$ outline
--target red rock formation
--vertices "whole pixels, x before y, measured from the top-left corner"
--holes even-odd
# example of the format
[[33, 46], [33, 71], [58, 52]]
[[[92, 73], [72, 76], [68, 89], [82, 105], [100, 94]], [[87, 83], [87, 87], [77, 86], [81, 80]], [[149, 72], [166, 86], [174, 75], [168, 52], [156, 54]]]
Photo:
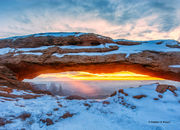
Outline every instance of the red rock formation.
[[[37, 37], [37, 34], [27, 36], [23, 37], [17, 37], [6, 39], [4, 39], [0, 40], [0, 48], [10, 47], [13, 48], [31, 48], [43, 46], [58, 45], [77, 45], [86, 46], [93, 45], [97, 45], [105, 43], [114, 43], [112, 39], [108, 37], [106, 37], [91, 33], [77, 36], [74, 35], [58, 37], [54, 36], [53, 37], [53, 32], [52, 35], [52, 36], [38, 35]], [[78, 32], [77, 33], [78, 35]]]
[[140, 99], [144, 97], [148, 97], [145, 95], [135, 95], [137, 96], [133, 96], [133, 98]]
[[156, 89], [157, 92], [162, 93], [167, 92], [165, 91], [169, 90], [174, 93], [176, 93], [174, 92], [178, 89], [176, 87], [172, 85], [160, 84], [159, 84]]
[[163, 98], [163, 96], [162, 95], [158, 95], [159, 98]]
[[116, 91], [109, 96], [112, 97], [116, 95], [118, 93]]
[[126, 96], [128, 96], [128, 94], [124, 92], [124, 90], [123, 89], [119, 89], [119, 91], [117, 92], [124, 94]]
[[23, 120], [23, 121], [26, 120], [26, 119], [31, 117], [31, 114], [26, 112], [23, 113], [16, 118], [19, 118]]
[[[0, 53], [1, 49], [10, 47], [12, 50], [6, 53], [0, 54], [0, 85], [2, 85], [24, 89], [28, 89], [33, 88], [27, 83], [20, 82], [26, 78], [33, 78], [41, 74], [46, 73], [52, 73], [68, 71], [84, 71], [94, 73], [109, 73], [123, 71], [129, 71], [137, 73], [142, 74], [173, 80], [180, 81], [180, 68], [169, 67], [169, 65], [180, 65], [180, 54], [179, 47], [179, 43], [173, 44], [167, 44], [161, 41], [157, 41], [158, 48], [162, 45], [166, 44], [166, 49], [159, 51], [157, 47], [157, 49], [152, 51], [150, 42], [149, 44], [149, 49], [134, 53], [132, 53], [127, 57], [126, 51], [120, 50], [119, 53], [110, 53], [108, 52], [114, 52], [124, 47], [128, 47], [132, 49], [132, 47], [141, 46], [147, 42], [140, 42], [126, 41], [114, 40], [110, 38], [94, 34], [87, 34], [73, 33], [73, 35], [63, 36], [56, 36], [44, 34], [39, 34], [31, 35], [24, 37], [18, 37], [0, 40]], [[79, 55], [79, 52], [93, 53], [97, 53], [101, 55]], [[78, 49], [73, 49], [70, 45], [82, 46]], [[43, 49], [37, 49], [37, 47], [42, 47], [45, 46], [49, 46], [49, 48]], [[93, 46], [93, 48], [81, 48], [84, 46]], [[61, 46], [69, 46], [69, 48], [62, 49]], [[35, 50], [26, 51], [26, 49], [34, 48]], [[175, 50], [169, 51], [167, 52], [167, 48], [174, 49]], [[63, 57], [59, 57], [53, 54], [59, 54]], [[109, 53], [107, 55], [104, 55], [104, 51]], [[98, 48], [97, 45], [103, 45]], [[170, 43], [173, 41], [169, 41]]]
[[68, 112], [64, 113], [60, 118], [65, 119], [73, 116], [75, 114], [72, 114]]
[[12, 123], [12, 121], [10, 120], [6, 120], [8, 119], [2, 118], [0, 116], [0, 126], [3, 126], [7, 124]]
[[45, 119], [40, 119], [41, 122], [46, 123], [47, 126], [52, 125], [55, 123], [49, 118], [47, 118], [44, 120]]
[[107, 105], [111, 103], [108, 101], [104, 101], [101, 103], [106, 104], [107, 104]]
[[160, 100], [157, 98], [153, 98], [153, 100]]

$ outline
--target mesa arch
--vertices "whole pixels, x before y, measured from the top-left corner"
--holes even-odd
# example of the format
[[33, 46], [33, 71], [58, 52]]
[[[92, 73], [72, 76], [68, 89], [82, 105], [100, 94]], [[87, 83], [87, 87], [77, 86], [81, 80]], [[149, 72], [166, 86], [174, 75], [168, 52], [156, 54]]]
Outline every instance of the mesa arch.
[[146, 66], [141, 65], [137, 64], [133, 64], [117, 63], [110, 63], [92, 64], [80, 64], [64, 65], [60, 64], [42, 65], [33, 64], [25, 63], [20, 64], [22, 65], [10, 67], [11, 71], [12, 69], [16, 74], [17, 79], [21, 81], [25, 79], [32, 79], [40, 75], [41, 74], [56, 73], [72, 71], [82, 71], [92, 73], [113, 73], [123, 71], [129, 71], [134, 73], [148, 75], [153, 77], [157, 77], [165, 79], [176, 80], [174, 81], [179, 81], [179, 77], [177, 75], [173, 75], [175, 74], [169, 72], [153, 71], [150, 69], [146, 68]]
[[0, 40], [0, 84], [13, 87], [26, 88], [30, 85], [27, 83], [22, 82], [23, 79], [28, 78], [33, 78], [41, 74], [48, 73], [62, 72], [69, 71], [84, 71], [94, 73], [109, 73], [123, 71], [129, 71], [141, 74], [144, 74], [156, 77], [178, 81], [180, 81], [180, 45], [178, 41], [170, 40], [139, 41], [119, 40], [114, 40], [108, 37], [101, 36], [96, 34], [82, 33], [45, 33], [41, 34], [36, 34], [25, 36], [8, 38]]

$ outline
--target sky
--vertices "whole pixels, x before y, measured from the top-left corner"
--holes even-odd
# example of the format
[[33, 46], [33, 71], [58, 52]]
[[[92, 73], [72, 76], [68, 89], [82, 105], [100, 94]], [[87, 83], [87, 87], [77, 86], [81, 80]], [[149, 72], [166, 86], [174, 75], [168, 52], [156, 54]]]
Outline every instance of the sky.
[[[103, 87], [107, 86], [105, 85], [111, 86], [113, 89], [115, 86], [119, 88], [121, 85], [123, 86], [132, 84], [131, 80], [135, 81], [134, 84], [141, 83], [136, 81], [147, 81], [162, 80], [164, 79], [149, 76], [147, 75], [137, 74], [132, 72], [124, 71], [113, 73], [103, 73], [95, 74], [87, 72], [77, 71], [68, 71], [70, 72], [54, 73], [42, 74], [33, 79], [26, 79], [23, 81], [28, 82], [32, 82], [38, 84], [46, 84], [50, 83], [55, 82], [57, 87], [57, 82], [61, 84], [60, 86], [67, 89], [67, 88], [71, 90], [80, 92], [86, 94], [97, 94], [97, 90], [96, 89]], [[118, 81], [127, 81], [128, 79], [128, 82], [127, 83], [123, 82], [117, 82]], [[84, 81], [88, 81], [89, 82], [84, 82]], [[116, 81], [116, 82], [112, 82], [112, 81]], [[110, 82], [105, 82], [108, 81]]]
[[54, 81], [64, 81], [81, 80], [163, 80], [163, 79], [155, 77], [147, 76], [149, 75], [138, 74], [131, 72], [127, 71], [123, 71], [114, 73], [99, 73], [95, 74], [87, 72], [77, 71], [68, 71], [70, 72], [54, 73], [42, 74], [38, 76], [34, 79], [32, 80], [37, 81], [45, 81], [49, 80]]
[[95, 33], [111, 37], [115, 39], [144, 40], [161, 39], [172, 39], [180, 41], [180, 0], [0, 0], [0, 38], [22, 35], [47, 32], [84, 32]]

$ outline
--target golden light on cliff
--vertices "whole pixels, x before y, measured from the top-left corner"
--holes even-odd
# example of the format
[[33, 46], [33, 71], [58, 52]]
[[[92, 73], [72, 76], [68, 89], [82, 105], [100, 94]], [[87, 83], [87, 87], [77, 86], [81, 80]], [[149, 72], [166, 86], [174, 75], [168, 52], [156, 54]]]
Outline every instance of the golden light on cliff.
[[124, 71], [113, 73], [105, 73], [97, 74], [86, 72], [79, 71], [75, 72], [73, 71], [71, 72], [55, 73], [46, 74], [42, 74], [39, 76], [37, 77], [44, 78], [58, 78], [62, 79], [62, 78], [78, 80], [163, 80], [162, 78], [152, 77], [147, 75], [132, 73], [134, 72]]

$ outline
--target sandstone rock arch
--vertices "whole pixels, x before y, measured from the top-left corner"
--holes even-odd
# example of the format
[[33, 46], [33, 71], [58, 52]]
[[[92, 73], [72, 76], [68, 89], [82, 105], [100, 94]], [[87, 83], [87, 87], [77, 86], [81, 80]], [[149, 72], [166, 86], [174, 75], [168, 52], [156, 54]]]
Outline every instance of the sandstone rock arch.
[[0, 84], [3, 85], [19, 87], [23, 88], [28, 86], [27, 83], [20, 82], [26, 78], [33, 78], [43, 73], [61, 72], [68, 71], [85, 71], [93, 73], [107, 73], [123, 71], [129, 71], [137, 73], [144, 74], [171, 80], [180, 81], [180, 67], [179, 69], [180, 61], [180, 46], [179, 42], [172, 40], [141, 41], [115, 40], [108, 37], [101, 36], [96, 34], [80, 33], [44, 33], [42, 34], [37, 34], [20, 37], [16, 37], [4, 39], [0, 40]]

